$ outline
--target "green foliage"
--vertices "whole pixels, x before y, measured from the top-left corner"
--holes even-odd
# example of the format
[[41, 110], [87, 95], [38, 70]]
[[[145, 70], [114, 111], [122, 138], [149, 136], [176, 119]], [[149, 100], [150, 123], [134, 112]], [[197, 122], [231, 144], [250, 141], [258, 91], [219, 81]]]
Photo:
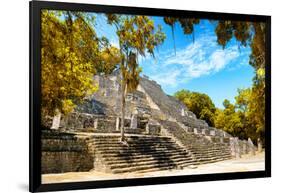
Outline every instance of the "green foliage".
[[189, 35], [189, 34], [193, 34], [193, 42], [194, 40], [194, 26], [195, 24], [199, 24], [200, 20], [196, 18], [184, 18], [168, 17], [164, 17], [164, 21], [167, 25], [171, 26], [172, 31], [172, 35], [174, 42], [174, 49], [176, 53], [175, 39], [174, 32], [175, 24], [178, 22], [181, 26], [183, 30], [184, 34]]
[[225, 47], [227, 43], [231, 40], [231, 38], [235, 37], [237, 41], [238, 41], [242, 44], [241, 45], [245, 46], [250, 42], [251, 38], [251, 23], [247, 22], [233, 21], [223, 20], [218, 22], [217, 26], [215, 31], [217, 35], [217, 42], [224, 47]]
[[259, 137], [264, 143], [265, 121], [265, 55], [265, 23], [259, 22], [250, 22], [228, 21], [219, 21], [216, 30], [217, 38], [217, 42], [224, 47], [225, 47], [232, 37], [235, 37], [236, 40], [241, 43], [242, 46], [250, 45], [251, 49], [251, 54], [249, 59], [249, 63], [255, 70], [255, 76], [253, 79], [253, 84], [251, 88], [243, 90], [238, 90], [238, 95], [236, 98], [236, 109], [240, 115], [243, 125], [245, 135], [255, 140]]
[[[259, 137], [264, 143], [264, 135], [265, 129], [264, 121], [265, 117], [264, 114], [265, 110], [263, 107], [265, 106], [264, 102], [265, 102], [263, 92], [259, 92], [265, 89], [263, 88], [259, 88], [256, 84], [252, 88], [244, 89], [238, 89], [238, 94], [235, 98], [235, 105], [226, 100], [223, 103], [225, 109], [217, 109], [215, 115], [214, 122], [216, 127], [224, 130], [233, 135], [243, 139], [247, 139], [249, 137], [256, 142]], [[260, 104], [261, 101], [264, 104]]]
[[192, 92], [187, 90], [182, 90], [175, 93], [175, 97], [184, 103], [190, 111], [192, 111], [197, 117], [206, 121], [210, 126], [214, 126], [214, 114], [216, 109], [211, 99], [208, 95], [196, 92]]
[[263, 110], [264, 104], [260, 104], [260, 102], [265, 102], [263, 92], [259, 92], [265, 89], [263, 88], [258, 88], [263, 86], [261, 85], [256, 85], [251, 88], [245, 89], [238, 89], [238, 94], [235, 98], [235, 104], [232, 104], [229, 100], [225, 99], [223, 102], [223, 109], [216, 108], [212, 101], [208, 95], [196, 92], [192, 92], [187, 90], [181, 90], [176, 92], [174, 96], [185, 104], [189, 110], [193, 112], [197, 117], [206, 121], [209, 125], [223, 130], [241, 139], [248, 139], [249, 137], [256, 142], [259, 137], [264, 142], [264, 108]]
[[196, 18], [182, 18], [168, 17], [164, 17], [164, 21], [166, 24], [171, 26], [173, 31], [174, 29], [174, 25], [178, 22], [181, 26], [183, 30], [184, 34], [188, 35], [189, 34], [193, 33], [194, 31], [194, 26], [195, 24], [199, 24], [200, 20]]
[[215, 127], [223, 130], [229, 133], [234, 136], [244, 139], [246, 138], [244, 131], [244, 129], [242, 119], [243, 114], [236, 112], [235, 107], [234, 105], [229, 102], [231, 101], [226, 100], [225, 99], [223, 103], [224, 107], [224, 110], [218, 109], [217, 108], [214, 119]]

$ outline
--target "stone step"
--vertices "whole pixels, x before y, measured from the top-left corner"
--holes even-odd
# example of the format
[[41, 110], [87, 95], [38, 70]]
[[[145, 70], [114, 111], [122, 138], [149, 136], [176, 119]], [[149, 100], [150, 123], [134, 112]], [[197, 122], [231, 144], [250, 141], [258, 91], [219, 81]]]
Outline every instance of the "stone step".
[[156, 167], [160, 165], [165, 165], [167, 164], [172, 166], [173, 165], [175, 166], [181, 164], [195, 162], [197, 162], [192, 159], [181, 158], [181, 159], [163, 160], [152, 160], [140, 162], [124, 163], [117, 163], [110, 165], [111, 170], [112, 169], [121, 168], [125, 168], [139, 166], [154, 166]]
[[209, 163], [213, 162], [222, 161], [228, 159], [232, 158], [230, 157], [232, 156], [220, 156], [222, 157], [217, 157], [203, 158], [198, 158], [196, 159], [198, 163], [203, 164], [207, 162]]
[[155, 168], [146, 169], [134, 172], [136, 173], [140, 173], [140, 174], [144, 173], [155, 172], [166, 170], [170, 170], [177, 169], [177, 167], [169, 168], [159, 168], [155, 167]]
[[[192, 161], [184, 163], [182, 163], [177, 165], [179, 166], [168, 169], [170, 170], [174, 170], [181, 169], [187, 167], [191, 165], [198, 165], [196, 162]], [[142, 173], [153, 172], [162, 171], [166, 169], [164, 168], [165, 169], [161, 168], [149, 168], [151, 169], [139, 170], [141, 171], [136, 171], [136, 173]]]
[[200, 165], [206, 164], [213, 163], [226, 160], [229, 159], [231, 159], [231, 157], [227, 157], [225, 158], [220, 158], [209, 160], [201, 160], [197, 161], [197, 164]]
[[135, 146], [123, 147], [119, 146], [113, 147], [107, 146], [109, 147], [98, 147], [94, 146], [100, 151], [106, 151], [104, 152], [113, 151], [142, 151], [144, 152], [152, 150], [163, 151], [176, 150], [180, 150], [184, 151], [186, 149], [173, 146], [158, 145], [156, 146]]
[[[177, 167], [169, 169], [170, 170], [175, 170], [181, 168], [179, 169], [187, 167], [191, 165], [198, 165], [196, 162], [192, 161], [193, 162], [188, 162], [181, 164], [180, 163]], [[136, 173], [144, 173], [153, 172], [162, 171], [166, 169], [164, 168], [165, 169], [157, 168], [149, 168], [151, 169], [139, 170], [141, 171], [136, 171]]]
[[189, 159], [193, 159], [190, 155], [186, 154], [180, 154], [168, 155], [170, 156], [160, 154], [159, 155], [152, 157], [154, 156], [147, 157], [139, 156], [135, 156], [132, 158], [123, 159], [118, 157], [114, 157], [104, 158], [104, 159], [108, 164], [123, 163], [141, 162], [153, 160], [175, 160], [180, 158]]
[[228, 146], [217, 143], [210, 142], [210, 141], [202, 136], [194, 134], [186, 134], [183, 139], [184, 139], [183, 143], [185, 147], [179, 146], [172, 138], [168, 137], [143, 135], [134, 135], [126, 136], [127, 146], [120, 143], [120, 135], [108, 135], [97, 135], [90, 138], [88, 147], [95, 153], [101, 156], [101, 160], [112, 173], [118, 173], [137, 172], [141, 173], [148, 172], [166, 170], [183, 168], [191, 165], [195, 165], [207, 163], [211, 163], [231, 158], [230, 152]]
[[167, 142], [169, 141], [165, 142], [167, 141], [159, 142], [153, 142], [151, 141], [145, 142], [139, 141], [141, 142], [128, 142], [128, 146], [123, 144], [119, 142], [110, 141], [106, 142], [100, 142], [94, 141], [96, 142], [91, 142], [91, 143], [96, 145], [98, 147], [128, 147], [133, 146], [131, 147], [137, 146], [141, 146], [139, 145], [146, 146], [157, 146], [162, 145], [167, 146], [165, 145], [178, 146], [173, 142], [171, 141]]
[[137, 172], [135, 171], [139, 172], [143, 170], [151, 169], [156, 168], [159, 170], [165, 170], [174, 169], [178, 166], [174, 165], [168, 164], [162, 164], [160, 165], [156, 165], [158, 166], [152, 165], [135, 166], [124, 168], [120, 168], [112, 169], [112, 172], [115, 173], [126, 173]]
[[111, 141], [94, 141], [96, 142], [91, 142], [94, 144], [98, 146], [119, 146], [117, 145], [121, 146], [142, 145], [150, 146], [162, 144], [160, 145], [174, 145], [178, 146], [174, 143], [176, 142], [168, 141], [150, 141], [144, 142], [146, 141], [132, 142], [127, 142], [127, 145], [125, 145], [122, 143], [118, 141], [119, 142]]
[[[136, 144], [143, 143], [160, 143], [158, 142], [167, 143], [172, 143], [176, 142], [171, 139], [155, 139], [151, 138], [143, 139], [138, 138], [136, 139], [128, 139], [127, 138], [126, 143], [130, 144], [131, 143], [138, 143]], [[94, 139], [93, 141], [97, 143], [116, 143], [121, 144], [120, 139], [114, 139], [114, 137], [111, 141], [111, 139]]]
[[[130, 136], [124, 136], [128, 139], [154, 139], [167, 140], [171, 140], [171, 138], [169, 137], [164, 136], [160, 136], [144, 135], [132, 135]], [[118, 140], [120, 139], [120, 136], [118, 135], [98, 135], [96, 136], [92, 136], [92, 139], [105, 140], [113, 139]]]
[[158, 154], [165, 154], [170, 155], [174, 153], [179, 154], [187, 154], [186, 152], [175, 149], [176, 150], [162, 151], [161, 151], [153, 149], [149, 151], [125, 151], [121, 152], [117, 150], [116, 151], [114, 150], [106, 151], [102, 151], [96, 150], [104, 157], [123, 156], [134, 156], [139, 155], [150, 156], [156, 156]]
[[117, 154], [102, 154], [102, 156], [105, 161], [126, 160], [133, 160], [146, 159], [150, 159], [154, 158], [155, 159], [167, 156], [171, 157], [176, 156], [185, 156], [190, 157], [191, 155], [185, 152], [178, 152], [174, 151], [176, 152], [171, 152], [164, 154], [161, 152], [156, 152], [152, 154], [133, 154], [127, 155], [129, 154], [124, 154], [117, 156], [115, 155]]
[[[128, 129], [130, 130], [125, 130], [125, 133], [128, 134], [145, 134], [146, 131], [142, 129], [138, 129], [134, 130], [132, 129]], [[112, 130], [107, 130], [109, 131], [105, 130], [101, 130], [95, 129], [94, 130], [90, 130], [91, 132], [96, 133], [117, 133], [115, 134], [120, 133], [120, 131]]]
[[225, 155], [221, 156], [216, 156], [206, 157], [208, 156], [204, 157], [195, 157], [195, 159], [199, 161], [206, 160], [215, 160], [223, 158], [223, 159], [226, 158], [227, 159], [231, 157], [231, 155]]
[[195, 156], [209, 156], [224, 155], [228, 155], [231, 153], [229, 152], [212, 152], [202, 153], [194, 152], [196, 153], [191, 153]]
[[228, 148], [215, 148], [217, 149], [212, 148], [198, 149], [192, 148], [188, 148], [190, 151], [195, 152], [202, 153], [206, 153], [210, 151], [217, 152], [225, 151], [226, 152], [231, 150]]
[[216, 156], [225, 155], [226, 154], [227, 155], [231, 153], [229, 152], [210, 152], [212, 151], [204, 153], [192, 152], [191, 150], [192, 155], [197, 156], [197, 157], [200, 156]]
[[229, 153], [221, 153], [219, 154], [192, 154], [196, 157], [214, 157], [225, 156], [232, 155]]
[[211, 144], [205, 145], [198, 143], [194, 143], [192, 144], [185, 144], [190, 148], [197, 148], [197, 149], [209, 147], [207, 148], [227, 148], [230, 146], [222, 145], [217, 145]]
[[213, 150], [210, 149], [202, 151], [190, 150], [193, 154], [202, 154], [217, 153], [230, 153], [230, 151], [228, 150]]
[[[127, 145], [121, 144], [95, 144], [94, 142], [94, 146], [97, 148], [111, 148], [109, 147], [116, 148], [121, 148], [128, 149], [132, 148], [131, 149], [139, 147], [148, 148], [148, 149], [150, 148], [165, 147], [169, 147], [178, 148], [179, 146], [177, 144], [173, 143], [165, 143], [149, 144], [150, 143], [144, 144], [132, 144], [132, 143]], [[184, 149], [184, 147], [181, 147], [181, 149]]]

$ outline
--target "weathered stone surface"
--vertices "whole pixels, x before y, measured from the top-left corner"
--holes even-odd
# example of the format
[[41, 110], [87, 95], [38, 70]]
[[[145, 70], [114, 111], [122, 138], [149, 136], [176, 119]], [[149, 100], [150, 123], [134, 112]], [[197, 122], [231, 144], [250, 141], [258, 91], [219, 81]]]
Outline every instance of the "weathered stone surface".
[[130, 121], [130, 129], [137, 129], [138, 123], [138, 119], [136, 114], [133, 114]]
[[41, 166], [43, 174], [48, 173], [56, 173], [73, 172], [77, 172], [88, 171], [92, 169], [94, 161], [93, 156], [89, 153], [87, 144], [85, 140], [76, 138], [75, 135], [64, 133], [55, 132], [49, 131], [42, 131], [42, 149]]
[[199, 128], [194, 128], [194, 133], [197, 134], [201, 134], [201, 129]]
[[59, 129], [61, 118], [61, 113], [59, 112], [57, 112], [53, 119], [51, 129], [55, 129], [55, 130]]
[[177, 122], [173, 121], [166, 121], [162, 120], [160, 122], [163, 128], [167, 130], [169, 134], [173, 136], [178, 142], [193, 154], [193, 156], [197, 159], [199, 163], [207, 163], [211, 161], [209, 160], [215, 161], [227, 159], [231, 158], [230, 149], [228, 145], [224, 143], [220, 143], [220, 141], [214, 143], [206, 137], [204, 137], [191, 132], [183, 131], [182, 127]]
[[243, 140], [242, 143], [242, 154], [248, 154], [248, 146], [247, 141]]
[[209, 135], [210, 134], [210, 130], [205, 128], [203, 129], [202, 130], [202, 134], [205, 135]]
[[215, 136], [216, 135], [216, 131], [212, 129], [211, 131], [210, 129], [210, 134], [211, 136]]
[[152, 135], [160, 135], [161, 131], [161, 126], [157, 121], [153, 120], [149, 120], [149, 121], [146, 126], [146, 133]]
[[240, 158], [241, 156], [241, 151], [239, 143], [239, 139], [236, 137], [234, 137], [233, 140], [234, 150], [235, 156], [236, 158]]
[[255, 147], [251, 139], [249, 137], [248, 140], [249, 151], [251, 155], [255, 155]]
[[127, 145], [122, 145], [119, 140], [119, 136], [96, 136], [92, 138], [93, 143], [96, 150], [98, 152], [97, 157], [95, 160], [95, 166], [98, 171], [114, 173], [139, 172], [147, 172], [163, 170], [175, 169], [187, 167], [187, 166], [197, 164], [196, 162], [186, 150], [177, 145], [171, 138], [167, 137], [159, 136], [144, 135], [140, 136], [127, 136]]
[[119, 131], [120, 125], [120, 118], [118, 117], [116, 117], [116, 131]]
[[[176, 142], [176, 144], [191, 154], [197, 163], [208, 163], [228, 159], [232, 156], [237, 158], [248, 152], [253, 152], [254, 145], [247, 142], [245, 143], [223, 131], [209, 126], [204, 120], [197, 119], [193, 112], [188, 110], [186, 106], [175, 98], [167, 95], [162, 91], [161, 86], [147, 77], [140, 78], [140, 83], [136, 91], [127, 94], [126, 99], [125, 118], [124, 123], [125, 129], [125, 133], [146, 134], [145, 136], [162, 135], [168, 136]], [[116, 133], [120, 132], [121, 103], [120, 77], [116, 71], [112, 75], [104, 76], [95, 76], [94, 79], [99, 86], [99, 90], [87, 99], [84, 104], [79, 105], [74, 113], [67, 116], [62, 117], [60, 131], [80, 131], [103, 133]], [[97, 168], [103, 171], [112, 171], [112, 168], [105, 166], [103, 158], [103, 152], [87, 153], [89, 149], [85, 149], [86, 145], [79, 140], [70, 137], [60, 136], [57, 138], [51, 137], [51, 140], [46, 138], [42, 139], [44, 146], [44, 171], [49, 172], [47, 165], [51, 166], [50, 172], [69, 171], [82, 171], [87, 170], [91, 167]], [[60, 161], [70, 163], [69, 168], [60, 165], [61, 169], [55, 169], [55, 163]], [[115, 143], [114, 146], [105, 149], [111, 152], [114, 148], [118, 154], [119, 148]], [[137, 168], [122, 170], [116, 169], [117, 172], [139, 170], [138, 166], [133, 166]], [[137, 150], [143, 148], [137, 143], [136, 148], [133, 152], [141, 153]], [[126, 150], [122, 148], [122, 151], [130, 152], [128, 146]], [[145, 145], [147, 141], [142, 141], [141, 145]], [[126, 156], [131, 156], [133, 159], [135, 154], [129, 155]], [[175, 169], [181, 164], [173, 166]], [[158, 142], [163, 142], [160, 138]], [[142, 168], [147, 167], [142, 164]], [[153, 165], [148, 166], [153, 169]], [[48, 160], [53, 159], [53, 161]]]

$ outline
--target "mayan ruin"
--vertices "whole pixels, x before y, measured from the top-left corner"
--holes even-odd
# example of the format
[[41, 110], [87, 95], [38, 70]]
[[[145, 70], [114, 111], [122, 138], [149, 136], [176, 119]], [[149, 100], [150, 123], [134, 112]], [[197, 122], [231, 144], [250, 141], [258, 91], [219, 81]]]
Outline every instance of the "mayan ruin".
[[244, 154], [255, 153], [256, 148], [251, 141], [240, 140], [221, 130], [211, 127], [204, 121], [199, 119], [179, 101], [173, 97], [167, 95], [162, 91], [161, 86], [154, 81], [145, 76], [140, 79], [140, 83], [136, 91], [127, 95], [126, 100], [125, 131], [128, 144], [120, 144], [119, 140], [120, 110], [120, 86], [118, 73], [106, 76], [94, 76], [99, 85], [99, 91], [87, 99], [87, 102], [77, 108], [77, 111], [70, 114], [62, 119], [60, 127], [57, 131], [43, 131], [42, 140], [42, 173], [53, 173], [74, 172], [95, 170], [109, 173], [146, 172], [184, 168], [190, 166], [216, 162], [237, 157], [239, 157]]
[[42, 183], [74, 182], [170, 176], [181, 176], [201, 174], [232, 173], [265, 170], [266, 127], [265, 122], [265, 70], [264, 49], [265, 23], [261, 22], [230, 21], [218, 20], [213, 21], [205, 18], [181, 18], [169, 16], [154, 16], [68, 11], [42, 10], [41, 15], [40, 95], [36, 98], [40, 104], [40, 113], [35, 114], [40, 125], [33, 129], [40, 134], [40, 160]]

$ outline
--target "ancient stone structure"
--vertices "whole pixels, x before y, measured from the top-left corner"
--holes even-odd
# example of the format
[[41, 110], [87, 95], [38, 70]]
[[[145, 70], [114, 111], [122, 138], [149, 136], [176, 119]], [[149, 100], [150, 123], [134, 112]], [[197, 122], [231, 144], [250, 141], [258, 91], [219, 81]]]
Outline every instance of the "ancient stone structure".
[[[79, 132], [79, 137], [84, 132], [91, 133], [84, 140], [72, 141], [66, 144], [62, 139], [60, 142], [53, 142], [46, 138], [43, 139], [43, 144], [48, 144], [57, 151], [61, 148], [66, 148], [70, 145], [79, 149], [75, 149], [70, 148], [70, 152], [81, 152], [88, 161], [84, 163], [85, 159], [78, 157], [75, 153], [65, 155], [53, 153], [48, 149], [48, 145], [43, 145], [43, 171], [50, 172], [60, 172], [81, 170], [81, 171], [93, 169], [108, 172], [118, 173], [127, 172], [146, 172], [166, 169], [181, 168], [187, 166], [214, 162], [232, 158], [238, 158], [243, 154], [250, 153], [254, 154], [255, 148], [251, 141], [242, 141], [221, 130], [211, 127], [203, 120], [197, 119], [194, 113], [188, 110], [186, 106], [175, 98], [167, 95], [163, 92], [160, 85], [150, 79], [146, 76], [140, 77], [140, 82], [136, 91], [132, 93], [128, 93], [126, 97], [125, 122], [125, 131], [128, 143], [128, 146], [120, 144], [118, 140], [120, 130], [121, 104], [120, 77], [118, 72], [114, 72], [112, 75], [102, 76], [95, 76], [94, 79], [99, 86], [99, 90], [86, 100], [85, 103], [77, 107], [76, 111], [66, 117], [62, 117], [60, 131], [70, 133], [75, 133]], [[55, 168], [47, 169], [47, 165], [53, 165], [48, 158], [52, 158], [59, 159], [70, 162], [72, 166], [68, 168], [56, 170]], [[76, 159], [81, 159], [81, 163], [75, 163]], [[61, 147], [64, 143], [67, 147]]]
[[42, 174], [49, 173], [77, 172], [82, 171], [88, 171], [93, 168], [94, 158], [93, 154], [89, 150], [88, 146], [88, 142], [85, 137], [78, 137], [74, 134], [64, 133], [59, 132], [50, 130], [51, 131], [43, 130], [41, 140], [42, 138]]

